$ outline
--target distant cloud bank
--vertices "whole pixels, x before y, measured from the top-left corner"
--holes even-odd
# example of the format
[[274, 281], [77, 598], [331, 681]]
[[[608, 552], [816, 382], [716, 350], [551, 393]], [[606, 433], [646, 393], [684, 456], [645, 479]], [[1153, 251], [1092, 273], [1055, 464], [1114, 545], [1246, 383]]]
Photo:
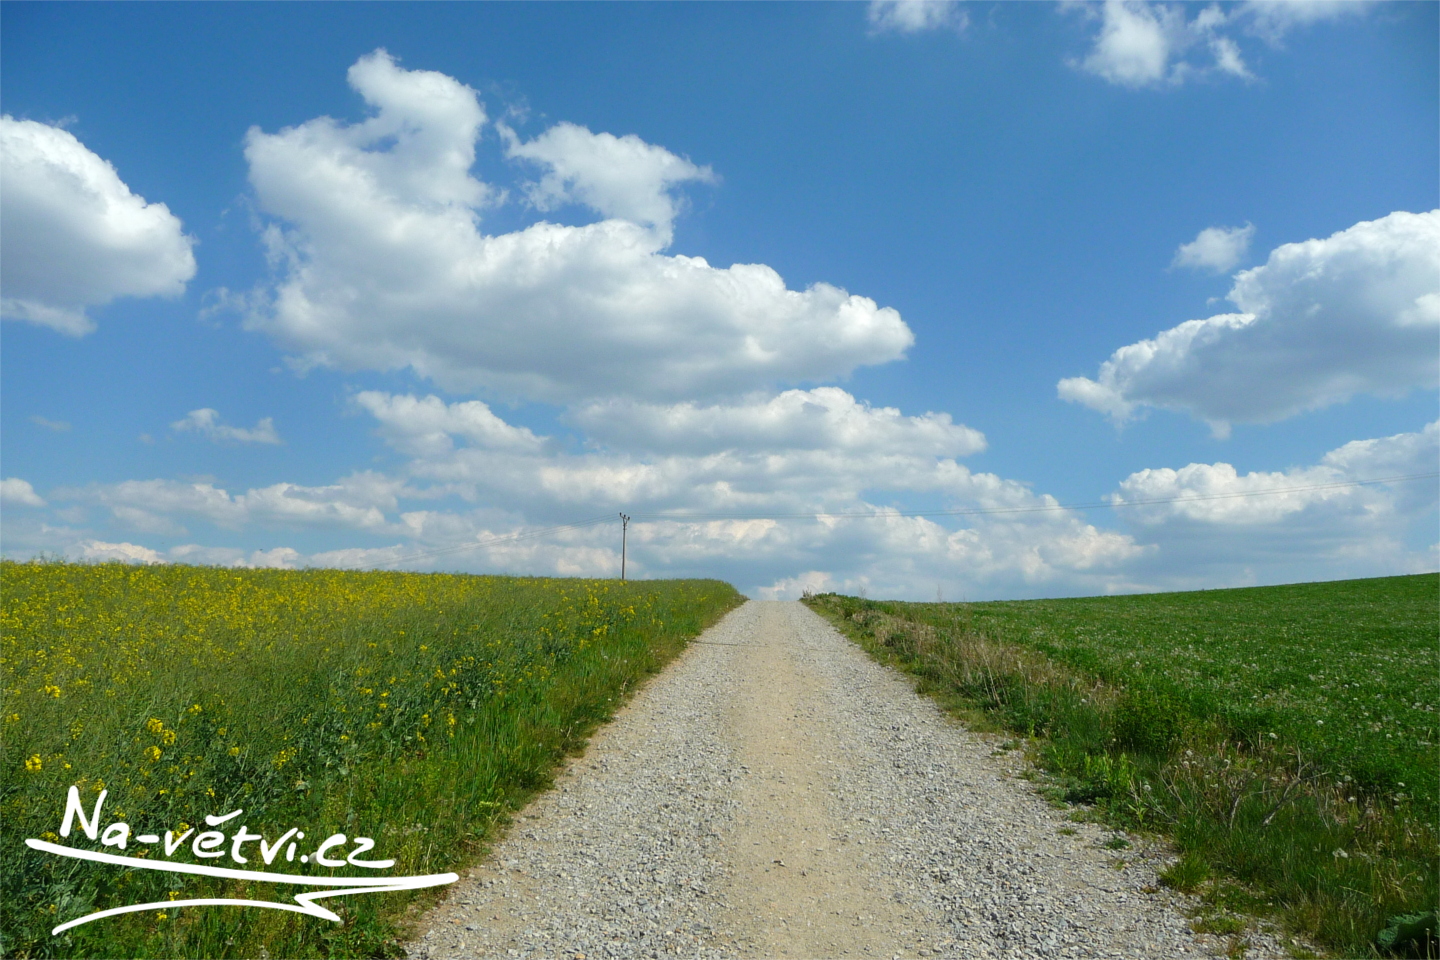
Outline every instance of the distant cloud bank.
[[171, 429], [180, 432], [191, 432], [199, 434], [214, 442], [258, 443], [278, 445], [282, 442], [273, 424], [273, 419], [268, 417], [260, 419], [254, 428], [239, 428], [222, 424], [218, 412], [210, 407], [190, 411], [183, 419], [171, 423]]

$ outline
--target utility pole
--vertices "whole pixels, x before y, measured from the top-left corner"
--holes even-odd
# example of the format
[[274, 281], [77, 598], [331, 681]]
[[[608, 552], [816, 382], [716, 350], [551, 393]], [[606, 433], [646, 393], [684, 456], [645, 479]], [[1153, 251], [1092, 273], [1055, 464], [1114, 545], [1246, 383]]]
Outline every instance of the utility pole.
[[626, 548], [628, 533], [628, 524], [631, 518], [623, 513], [618, 514], [622, 521], [622, 564], [621, 577], [622, 583], [626, 578], [625, 574], [626, 552]]

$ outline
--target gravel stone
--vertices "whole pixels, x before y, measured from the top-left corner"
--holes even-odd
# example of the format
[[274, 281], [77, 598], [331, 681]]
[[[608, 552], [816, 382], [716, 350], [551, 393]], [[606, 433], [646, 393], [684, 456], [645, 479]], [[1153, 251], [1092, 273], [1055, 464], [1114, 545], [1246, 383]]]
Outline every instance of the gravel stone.
[[[510, 831], [423, 921], [408, 954], [416, 960], [479, 957], [530, 958], [790, 957], [1125, 958], [1225, 956], [1228, 940], [1192, 932], [1184, 911], [1193, 903], [1157, 882], [1167, 851], [1137, 836], [1120, 852], [1103, 847], [1114, 831], [1068, 820], [1017, 776], [1025, 761], [1016, 753], [996, 753], [996, 738], [969, 733], [895, 673], [877, 664], [802, 604], [752, 601], [732, 612], [643, 689], [514, 823]], [[1272, 935], [1250, 933], [1250, 957], [1287, 955]]]

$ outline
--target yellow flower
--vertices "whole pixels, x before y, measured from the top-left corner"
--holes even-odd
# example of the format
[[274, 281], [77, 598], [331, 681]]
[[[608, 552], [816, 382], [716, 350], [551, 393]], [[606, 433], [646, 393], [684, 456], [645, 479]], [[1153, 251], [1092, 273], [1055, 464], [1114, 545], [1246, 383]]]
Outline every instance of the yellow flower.
[[159, 718], [151, 718], [146, 725], [147, 731], [153, 734], [160, 734], [164, 729], [164, 724]]
[[25, 766], [27, 771], [33, 772], [40, 771], [43, 765], [40, 755], [34, 754], [26, 760]]
[[43, 692], [53, 698], [59, 698], [62, 692], [60, 687], [53, 685], [47, 685], [43, 688]]
[[231, 756], [236, 756], [240, 753], [240, 749], [238, 746], [234, 746], [228, 749], [228, 754]]
[[162, 752], [159, 747], [153, 745], [146, 748], [143, 755], [152, 763], [157, 762], [162, 757]]
[[172, 730], [165, 730], [162, 735], [162, 743], [167, 746], [172, 745], [176, 742], [176, 733]]

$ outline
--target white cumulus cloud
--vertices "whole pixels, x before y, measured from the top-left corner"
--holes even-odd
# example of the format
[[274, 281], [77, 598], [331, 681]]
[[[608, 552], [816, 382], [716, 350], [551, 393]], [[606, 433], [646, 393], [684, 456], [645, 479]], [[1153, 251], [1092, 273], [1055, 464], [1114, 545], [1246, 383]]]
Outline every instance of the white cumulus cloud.
[[[1432, 528], [1437, 499], [1435, 465], [1440, 456], [1440, 422], [1413, 433], [1349, 442], [1309, 466], [1246, 473], [1224, 462], [1138, 471], [1124, 480], [1110, 499], [1117, 510], [1085, 516], [1018, 482], [970, 470], [904, 438], [876, 441], [903, 451], [867, 456], [859, 444], [832, 456], [819, 451], [618, 453], [600, 450], [566, 454], [498, 432], [491, 413], [465, 404], [381, 395], [359, 405], [376, 411], [388, 441], [411, 454], [399, 477], [358, 473], [326, 488], [279, 484], [233, 496], [212, 484], [145, 481], [52, 492], [51, 501], [71, 499], [108, 507], [117, 524], [135, 529], [173, 519], [205, 520], [244, 536], [256, 526], [335, 531], [365, 542], [306, 553], [289, 546], [220, 546], [191, 543], [159, 552], [133, 542], [116, 554], [118, 537], [37, 526], [19, 515], [10, 542], [82, 556], [243, 566], [321, 566], [499, 570], [558, 575], [616, 576], [619, 569], [619, 528], [615, 522], [551, 529], [551, 525], [621, 509], [631, 513], [628, 565], [632, 577], [720, 576], [755, 596], [785, 597], [820, 588], [907, 598], [971, 599], [1222, 586], [1412, 572], [1432, 568], [1435, 549], [1413, 543], [1417, 530]], [[886, 502], [901, 491], [924, 492], [958, 516], [912, 516]], [[450, 444], [414, 441], [438, 431]]]
[[[514, 527], [519, 516], [536, 525], [623, 509], [637, 516], [631, 527], [632, 575], [688, 575], [708, 571], [767, 588], [824, 556], [838, 564], [835, 583], [872, 583], [898, 590], [918, 570], [948, 570], [947, 577], [968, 579], [976, 590], [1017, 582], [1030, 589], [1079, 577], [1100, 584], [1105, 574], [1141, 550], [1126, 535], [1098, 530], [1024, 485], [968, 470], [954, 459], [984, 448], [984, 436], [940, 413], [909, 417], [894, 409], [869, 407], [838, 388], [821, 388], [724, 405], [597, 402], [572, 409], [568, 416], [596, 448], [575, 454], [556, 449], [549, 439], [507, 426], [484, 404], [371, 393], [357, 395], [356, 403], [376, 416], [386, 441], [409, 457], [407, 490], [418, 496], [457, 496], [477, 507], [468, 514], [439, 509], [409, 511], [399, 516], [417, 542], [447, 551], [446, 558], [484, 557], [492, 568], [533, 569], [532, 563], [563, 573], [619, 571], [612, 535], [605, 529], [571, 531], [560, 544], [525, 541], [469, 547]], [[878, 503], [900, 492], [918, 492], [964, 508], [1006, 511], [957, 532], [926, 518], [905, 517]]]
[[151, 564], [160, 564], [166, 562], [164, 557], [158, 552], [150, 548], [127, 542], [114, 543], [91, 539], [79, 544], [79, 559], [94, 562], [117, 562]]
[[66, 421], [51, 420], [39, 415], [32, 415], [28, 420], [36, 425], [55, 432], [68, 432], [71, 428], [71, 424]]
[[866, 457], [898, 454], [927, 457], [964, 457], [985, 449], [985, 435], [969, 427], [953, 423], [949, 414], [928, 412], [920, 416], [904, 416], [896, 408], [874, 408], [835, 386], [790, 391], [744, 404], [701, 406], [691, 403], [656, 405], [624, 400], [597, 401], [574, 408], [567, 419], [584, 430], [587, 437], [618, 449], [702, 453], [732, 450], [772, 453], [818, 449]]
[[1361, 2], [1316, 2], [1268, 0], [1224, 8], [1217, 4], [1154, 3], [1143, 0], [1107, 0], [1101, 5], [1072, 6], [1098, 25], [1089, 53], [1076, 65], [1114, 84], [1134, 88], [1177, 86], [1195, 78], [1218, 75], [1243, 80], [1253, 80], [1238, 38], [1258, 38], [1277, 48], [1286, 34], [1295, 28], [1364, 12], [1367, 5]]
[[1218, 274], [1228, 272], [1238, 265], [1247, 253], [1255, 228], [1251, 223], [1240, 228], [1212, 227], [1202, 230], [1193, 241], [1182, 245], [1177, 249], [1171, 266], [1203, 270]]
[[201, 408], [189, 412], [185, 417], [171, 424], [171, 428], [178, 432], [195, 432], [215, 442], [278, 444], [282, 442], [273, 424], [273, 419], [268, 417], [260, 419], [254, 428], [238, 428], [221, 423], [218, 412], [211, 408]]
[[528, 198], [540, 211], [552, 210], [567, 203], [582, 203], [602, 215], [657, 229], [668, 245], [679, 204], [671, 190], [674, 185], [692, 181], [713, 183], [717, 180], [711, 168], [698, 166], [632, 134], [620, 137], [604, 132], [597, 134], [582, 126], [562, 121], [527, 143], [522, 141], [505, 125], [498, 128], [507, 141], [507, 156], [527, 160], [546, 168], [541, 180], [528, 186]]
[[303, 564], [301, 552], [289, 547], [280, 547], [267, 550], [257, 550], [252, 552], [244, 565], [249, 567], [262, 568], [295, 569]]
[[76, 543], [64, 552], [80, 561], [141, 563], [150, 565], [172, 563], [238, 568], [267, 568], [294, 569], [307, 565], [308, 559], [294, 548], [286, 547], [247, 551], [231, 547], [214, 547], [195, 544], [185, 544], [162, 551], [127, 542], [113, 543], [95, 539], [84, 539]]
[[[55, 491], [50, 499], [101, 507], [118, 529], [176, 537], [197, 521], [246, 538], [265, 528], [317, 531], [374, 541], [310, 554], [195, 542], [155, 553], [163, 561], [230, 565], [397, 566], [413, 569], [479, 568], [571, 575], [617, 575], [618, 540], [609, 526], [585, 526], [532, 535], [553, 524], [625, 509], [632, 514], [629, 566], [631, 576], [720, 575], [752, 591], [788, 591], [797, 571], [823, 570], [829, 582], [906, 595], [930, 593], [938, 576], [955, 595], [1103, 588], [1107, 578], [1144, 550], [1127, 535], [1102, 530], [1018, 482], [968, 470], [955, 457], [983, 449], [984, 436], [940, 413], [914, 416], [861, 403], [838, 388], [819, 388], [727, 405], [592, 405], [575, 411], [587, 423], [611, 416], [591, 448], [578, 450], [504, 421], [484, 403], [369, 392], [354, 395], [354, 406], [374, 416], [383, 439], [407, 458], [398, 475], [357, 474], [320, 488], [282, 483], [234, 494], [212, 482], [134, 481]], [[981, 515], [955, 522], [903, 515], [886, 501], [906, 493]], [[89, 533], [28, 531], [23, 542], [50, 542], [74, 556]]]
[[1188, 321], [1146, 340], [1122, 347], [1102, 364], [1097, 378], [1071, 377], [1057, 384], [1060, 398], [1089, 406], [1122, 423], [1144, 405], [1180, 410], [1210, 422], [1218, 435], [1224, 435], [1230, 422], [1266, 423], [1341, 402], [1361, 393], [1393, 398], [1415, 388], [1432, 389], [1440, 383], [1440, 210], [1419, 214], [1398, 212], [1374, 221], [1362, 222], [1327, 238], [1283, 245], [1272, 252], [1265, 264], [1237, 274], [1229, 298], [1241, 312]]
[[829, 572], [812, 570], [800, 573], [795, 576], [782, 578], [758, 591], [758, 599], [769, 600], [797, 599], [806, 594], [815, 594], [829, 592], [838, 592], [833, 576]]
[[939, 413], [910, 418], [891, 408], [871, 408], [837, 388], [817, 388], [737, 405], [702, 407], [688, 403], [665, 406], [619, 401], [594, 403], [573, 409], [567, 417], [583, 428], [593, 450], [567, 453], [549, 439], [506, 424], [480, 401], [446, 403], [435, 397], [394, 396], [376, 392], [359, 393], [354, 400], [379, 420], [380, 434], [393, 448], [413, 458], [406, 468], [414, 480], [435, 483], [472, 501], [501, 503], [530, 515], [547, 516], [583, 503], [600, 509], [648, 506], [653, 509], [822, 511], [847, 506], [868, 490], [970, 491], [975, 480], [955, 459], [984, 449], [984, 435]]
[[136, 480], [56, 490], [51, 498], [94, 503], [105, 507], [125, 526], [143, 531], [176, 534], [185, 532], [174, 519], [200, 519], [236, 531], [251, 525], [389, 531], [384, 512], [395, 510], [402, 483], [369, 471], [350, 475], [333, 485], [314, 487], [283, 482], [233, 495], [209, 482], [187, 482], [168, 480]]
[[454, 450], [452, 436], [461, 438], [476, 446], [488, 449], [540, 454], [545, 448], [544, 440], [526, 428], [512, 426], [493, 413], [488, 405], [481, 401], [470, 401], [448, 404], [433, 395], [422, 398], [406, 395], [392, 395], [377, 391], [366, 391], [354, 395], [354, 403], [374, 416], [381, 425], [381, 434], [397, 449], [416, 456], [443, 456]]
[[929, 30], [949, 28], [961, 32], [968, 24], [968, 15], [952, 0], [871, 0], [867, 8], [867, 18], [874, 32], [920, 33]]
[[42, 507], [47, 503], [35, 492], [30, 482], [17, 478], [7, 478], [0, 481], [0, 503], [15, 506]]
[[130, 191], [112, 165], [85, 147], [75, 136], [62, 128], [6, 116], [0, 117], [0, 194], [0, 313], [6, 318], [39, 324], [76, 337], [95, 329], [86, 311], [120, 297], [179, 296], [197, 269], [192, 251], [194, 240], [183, 233], [181, 221], [162, 203], [150, 203]]
[[1079, 10], [1098, 25], [1089, 53], [1077, 65], [1113, 84], [1135, 88], [1177, 86], [1191, 79], [1219, 75], [1244, 80], [1254, 79], [1237, 38], [1258, 38], [1273, 48], [1281, 47], [1285, 36], [1295, 29], [1348, 16], [1364, 15], [1370, 5], [1362, 0], [1254, 0], [1231, 6], [1148, 2], [1144, 0], [1107, 0], [1101, 5], [1070, 5], [1066, 9]]
[[1370, 5], [1366, 0], [1247, 0], [1241, 6], [1239, 16], [1245, 23], [1247, 31], [1261, 37], [1273, 45], [1279, 45], [1287, 33], [1295, 29], [1326, 21], [1364, 15]]
[[1151, 6], [1147, 4], [1109, 0], [1103, 7], [1101, 30], [1083, 64], [1085, 69], [1113, 83], [1134, 86], [1157, 83], [1166, 79], [1173, 48], [1183, 31], [1184, 14], [1176, 8]]
[[[266, 234], [282, 273], [270, 303], [249, 319], [306, 363], [353, 369], [411, 369], [453, 392], [487, 390], [509, 396], [560, 402], [604, 396], [673, 400], [746, 393], [785, 381], [823, 380], [903, 356], [914, 336], [896, 311], [824, 283], [792, 291], [773, 269], [758, 263], [716, 268], [699, 258], [662, 253], [668, 238], [658, 229], [672, 213], [664, 186], [705, 170], [635, 138], [608, 138], [570, 125], [515, 148], [534, 152], [555, 170], [555, 189], [605, 211], [610, 218], [577, 227], [544, 222], [510, 233], [490, 236], [480, 230], [480, 212], [496, 193], [468, 173], [485, 114], [473, 90], [439, 73], [404, 70], [380, 50], [352, 66], [349, 82], [376, 112], [372, 119], [350, 126], [324, 117], [273, 134], [251, 129], [245, 145], [252, 183], [264, 210], [280, 220]], [[643, 159], [632, 176], [617, 169], [617, 155]]]
[[1143, 568], [1135, 571], [1136, 581], [1150, 586], [1175, 588], [1386, 575], [1434, 570], [1435, 546], [1414, 546], [1413, 534], [1420, 529], [1434, 530], [1434, 513], [1440, 498], [1440, 482], [1434, 475], [1440, 459], [1440, 425], [1437, 421], [1414, 433], [1354, 441], [1326, 453], [1318, 463], [1283, 470], [1242, 472], [1230, 463], [1193, 463], [1183, 467], [1140, 470], [1126, 478], [1111, 497], [1138, 540], [1154, 547]]
[[1408, 503], [1408, 509], [1435, 503], [1438, 482], [1409, 480], [1383, 484], [1349, 485], [1359, 481], [1432, 475], [1440, 464], [1440, 421], [1418, 432], [1350, 442], [1326, 454], [1318, 464], [1284, 471], [1239, 473], [1230, 463], [1192, 464], [1179, 469], [1147, 469], [1128, 476], [1112, 499], [1116, 504], [1139, 503], [1149, 500], [1174, 501], [1140, 506], [1136, 515], [1148, 524], [1176, 517], [1219, 524], [1239, 525], [1273, 521], [1320, 506], [1373, 514], [1382, 503], [1387, 511]]

